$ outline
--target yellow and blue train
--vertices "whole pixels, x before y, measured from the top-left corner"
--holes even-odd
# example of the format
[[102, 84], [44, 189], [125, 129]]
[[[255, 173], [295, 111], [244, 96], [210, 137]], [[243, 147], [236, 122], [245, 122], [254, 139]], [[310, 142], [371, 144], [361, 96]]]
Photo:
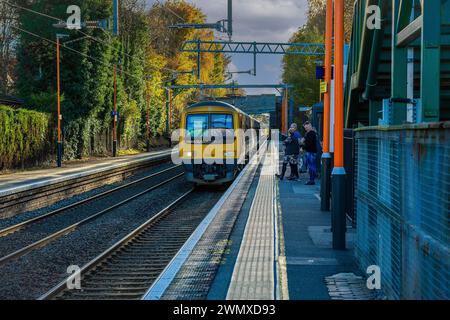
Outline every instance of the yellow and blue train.
[[224, 102], [216, 101], [204, 101], [189, 106], [181, 113], [181, 131], [179, 143], [180, 157], [185, 168], [187, 180], [198, 185], [219, 185], [233, 181], [251, 157], [251, 153], [259, 147], [259, 141], [260, 123], [253, 118], [234, 106]]

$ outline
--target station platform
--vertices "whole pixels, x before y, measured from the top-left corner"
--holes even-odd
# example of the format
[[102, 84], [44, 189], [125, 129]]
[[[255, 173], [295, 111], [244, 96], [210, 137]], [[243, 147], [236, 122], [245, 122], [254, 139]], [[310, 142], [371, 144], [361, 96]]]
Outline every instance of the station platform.
[[50, 206], [58, 202], [92, 190], [123, 181], [132, 176], [146, 170], [152, 166], [171, 161], [171, 150], [163, 150], [131, 156], [124, 156], [113, 158], [64, 164], [62, 168], [54, 168], [24, 171], [10, 174], [0, 175], [0, 219], [6, 218]]
[[60, 168], [52, 168], [33, 170], [21, 171], [14, 173], [0, 175], [0, 197], [15, 193], [24, 191], [42, 186], [49, 185], [72, 179], [81, 178], [92, 174], [109, 171], [118, 168], [147, 161], [151, 159], [170, 156], [172, 150], [162, 150], [151, 152], [128, 156], [123, 156], [98, 160], [87, 161], [65, 164]]
[[335, 251], [331, 248], [330, 213], [320, 211], [319, 186], [305, 186], [308, 177], [304, 176], [298, 181], [279, 181], [274, 177], [280, 166], [280, 149], [271, 143], [265, 151], [254, 157], [216, 205], [144, 296], [145, 300], [278, 300], [376, 299], [374, 295], [366, 288], [365, 277], [359, 273], [353, 258], [353, 232], [350, 227], [347, 233], [348, 251]]

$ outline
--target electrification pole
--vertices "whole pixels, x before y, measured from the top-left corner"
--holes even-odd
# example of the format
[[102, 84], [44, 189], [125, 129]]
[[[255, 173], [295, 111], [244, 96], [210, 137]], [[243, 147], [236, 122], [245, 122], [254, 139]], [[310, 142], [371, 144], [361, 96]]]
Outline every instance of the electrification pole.
[[327, 89], [324, 95], [324, 114], [323, 137], [322, 171], [321, 178], [321, 211], [330, 211], [330, 196], [331, 174], [331, 165], [330, 142], [330, 128], [331, 96], [331, 77], [332, 55], [333, 20], [333, 0], [327, 0], [326, 7], [326, 24], [325, 47], [325, 77], [324, 81], [326, 82]]
[[228, 0], [228, 13], [227, 28], [227, 32], [230, 40], [231, 40], [233, 33], [233, 11], [232, 0]]
[[344, 88], [344, 0], [334, 0], [335, 4], [335, 96], [335, 122], [334, 135], [335, 139], [334, 162], [334, 168], [332, 172], [332, 221], [333, 243], [333, 249], [338, 250], [345, 250], [346, 246], [346, 214], [345, 210], [346, 188], [346, 172], [344, 166], [344, 139], [343, 135], [344, 131], [344, 97], [343, 99]]
[[[171, 143], [170, 129], [171, 123], [171, 111], [172, 95], [170, 87], [166, 88], [166, 131], [166, 135], [169, 142], [169, 146], [170, 148], [172, 144]], [[169, 85], [170, 86], [171, 82]]]

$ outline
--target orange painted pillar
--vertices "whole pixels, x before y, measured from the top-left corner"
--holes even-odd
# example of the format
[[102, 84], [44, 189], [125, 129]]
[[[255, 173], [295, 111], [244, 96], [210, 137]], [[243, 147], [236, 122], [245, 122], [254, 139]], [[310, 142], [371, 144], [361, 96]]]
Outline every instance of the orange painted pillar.
[[332, 55], [333, 20], [333, 0], [327, 0], [326, 7], [325, 57], [324, 65], [325, 65], [325, 81], [327, 85], [327, 91], [324, 95], [324, 113], [323, 136], [323, 144], [321, 185], [321, 211], [330, 211], [331, 187], [331, 169], [332, 167], [330, 149], [330, 130], [331, 108], [331, 87]]
[[323, 141], [323, 153], [329, 153], [330, 149], [330, 118], [331, 96], [331, 79], [332, 57], [332, 48], [333, 26], [333, 0], [327, 0], [326, 9], [326, 24], [325, 47], [325, 80], [327, 84], [327, 91], [324, 95], [324, 118]]
[[344, 56], [344, 0], [335, 0], [335, 102], [335, 117], [334, 138], [335, 142], [334, 155], [334, 165], [339, 168], [344, 166], [344, 160], [343, 145], [344, 139], [343, 135], [344, 127]]
[[334, 160], [334, 167], [332, 173], [332, 183], [331, 187], [332, 201], [332, 217], [333, 249], [338, 250], [345, 250], [346, 246], [346, 178], [346, 174], [344, 166], [344, 71], [344, 0], [335, 0], [335, 93], [335, 120], [334, 137], [335, 141]]

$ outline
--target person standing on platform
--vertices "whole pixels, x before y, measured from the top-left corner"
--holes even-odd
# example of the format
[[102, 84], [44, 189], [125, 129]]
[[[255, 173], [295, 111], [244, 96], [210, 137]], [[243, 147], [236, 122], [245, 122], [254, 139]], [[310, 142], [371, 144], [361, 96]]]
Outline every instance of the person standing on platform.
[[306, 132], [305, 138], [302, 141], [302, 148], [306, 153], [306, 158], [309, 175], [309, 180], [305, 185], [315, 185], [315, 180], [317, 176], [317, 166], [316, 162], [318, 149], [317, 147], [318, 141], [317, 133], [313, 129], [312, 124], [308, 121], [304, 123], [304, 128]]
[[297, 126], [294, 122], [291, 126], [288, 133], [288, 137], [283, 141], [285, 148], [285, 154], [283, 158], [283, 164], [282, 171], [281, 175], [277, 174], [275, 175], [281, 180], [283, 180], [287, 169], [287, 164], [290, 164], [291, 174], [288, 180], [296, 180], [299, 178], [298, 167], [298, 158], [300, 150], [300, 146], [301, 136], [297, 130]]

